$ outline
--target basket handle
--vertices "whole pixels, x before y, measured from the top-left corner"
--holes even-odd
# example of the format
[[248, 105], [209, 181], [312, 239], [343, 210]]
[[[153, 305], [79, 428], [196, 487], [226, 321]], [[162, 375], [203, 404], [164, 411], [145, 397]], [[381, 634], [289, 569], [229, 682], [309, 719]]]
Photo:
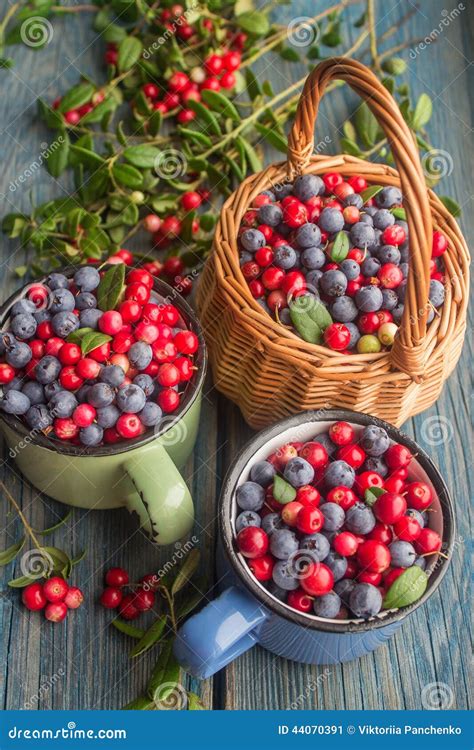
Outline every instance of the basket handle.
[[421, 380], [426, 364], [426, 348], [424, 344], [429, 306], [428, 302], [432, 240], [432, 219], [427, 190], [415, 138], [403, 118], [395, 100], [369, 68], [357, 61], [342, 57], [333, 57], [319, 64], [307, 78], [299, 101], [293, 126], [289, 135], [287, 168], [289, 180], [303, 172], [310, 162], [314, 147], [314, 130], [320, 101], [328, 84], [334, 80], [342, 80], [349, 84], [353, 90], [363, 98], [381, 126], [388, 140], [400, 178], [410, 237], [410, 264], [402, 323], [391, 351], [391, 366], [407, 374], [417, 381]]

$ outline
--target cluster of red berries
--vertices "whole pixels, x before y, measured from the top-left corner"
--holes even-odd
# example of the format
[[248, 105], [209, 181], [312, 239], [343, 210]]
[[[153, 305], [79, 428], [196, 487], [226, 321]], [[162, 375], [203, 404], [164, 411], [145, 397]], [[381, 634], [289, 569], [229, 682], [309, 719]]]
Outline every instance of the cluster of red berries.
[[[187, 213], [197, 210], [201, 206], [203, 202], [208, 201], [210, 197], [210, 191], [204, 188], [197, 191], [187, 191], [180, 197], [180, 201], [183, 214], [182, 218], [178, 215], [173, 214], [166, 217], [162, 218], [156, 214], [148, 214], [143, 221], [144, 228], [153, 235], [153, 243], [157, 248], [162, 249], [167, 247], [182, 234], [183, 228], [183, 219]], [[191, 230], [193, 234], [198, 233], [200, 226], [199, 216], [194, 216], [191, 226]]]
[[31, 611], [35, 611], [44, 610], [45, 618], [53, 622], [59, 622], [65, 619], [69, 609], [76, 609], [80, 607], [84, 599], [82, 591], [77, 587], [69, 585], [62, 577], [55, 576], [48, 579], [43, 583], [38, 582], [32, 583], [25, 587], [22, 592], [22, 601], [26, 608]]
[[159, 586], [159, 578], [154, 574], [148, 574], [142, 577], [138, 584], [134, 584], [131, 592], [124, 594], [124, 589], [130, 585], [128, 572], [119, 566], [108, 570], [105, 576], [105, 587], [100, 597], [100, 604], [107, 609], [117, 609], [122, 619], [131, 620], [137, 618], [143, 612], [150, 610], [155, 602], [155, 594]]
[[[105, 96], [104, 92], [98, 89], [92, 96], [89, 102], [82, 105], [76, 109], [72, 109], [65, 112], [63, 116], [66, 123], [73, 126], [78, 124], [81, 119], [91, 112], [98, 105], [104, 100]], [[58, 97], [52, 104], [52, 108], [56, 110], [60, 105], [62, 98]]]
[[[193, 281], [190, 275], [185, 273], [186, 267], [182, 259], [179, 256], [171, 255], [163, 262], [157, 259], [147, 262], [141, 262], [140, 267], [156, 278], [161, 278], [168, 283], [183, 296], [187, 296], [191, 293], [193, 286]], [[130, 266], [134, 264], [134, 256], [129, 250], [121, 249], [107, 259], [107, 263], [114, 264], [123, 263]], [[147, 219], [151, 219], [152, 224], [157, 219], [160, 224], [162, 219], [151, 213], [145, 220], [145, 226], [147, 226]], [[92, 259], [90, 263], [96, 263]]]
[[426, 513], [433, 501], [433, 490], [426, 482], [413, 480], [409, 475], [413, 455], [404, 445], [392, 442], [384, 429], [374, 425], [361, 429], [343, 421], [333, 423], [327, 433], [318, 434], [309, 442], [290, 442], [252, 466], [248, 480], [236, 488], [236, 500], [240, 515], [235, 518], [236, 547], [246, 560], [251, 573], [268, 587], [270, 592], [296, 610], [331, 618], [370, 617], [380, 612], [384, 596], [397, 578], [414, 565], [425, 570], [426, 556], [440, 551], [442, 541], [438, 533], [428, 525], [434, 512]]

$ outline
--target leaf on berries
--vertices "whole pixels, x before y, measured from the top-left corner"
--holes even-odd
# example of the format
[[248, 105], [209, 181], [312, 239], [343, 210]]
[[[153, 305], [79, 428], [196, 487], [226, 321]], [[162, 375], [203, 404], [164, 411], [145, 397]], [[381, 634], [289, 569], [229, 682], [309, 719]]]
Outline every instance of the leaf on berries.
[[188, 554], [175, 579], [172, 586], [171, 591], [172, 596], [176, 595], [186, 584], [192, 577], [198, 568], [200, 560], [200, 552], [197, 548], [193, 548]]
[[71, 88], [62, 98], [58, 105], [57, 110], [62, 113], [65, 113], [71, 110], [74, 110], [89, 102], [95, 91], [95, 87], [91, 84], [87, 82], [83, 82]]
[[234, 122], [239, 123], [241, 119], [239, 113], [234, 105], [228, 97], [218, 92], [203, 89], [201, 93], [202, 99], [209, 105], [211, 109], [223, 114], [226, 117], [231, 118]]
[[293, 324], [302, 338], [310, 343], [320, 343], [322, 337], [322, 333], [333, 321], [331, 316], [324, 304], [315, 297], [306, 295], [296, 298], [290, 305], [290, 316]]
[[365, 490], [364, 495], [364, 500], [366, 504], [370, 507], [375, 504], [376, 500], [383, 494], [387, 491], [382, 488], [373, 486]]
[[141, 43], [137, 37], [128, 36], [120, 42], [118, 50], [118, 69], [121, 73], [126, 72], [132, 68], [137, 63], [141, 56], [143, 48]]
[[54, 149], [52, 143], [46, 155], [46, 166], [49, 172], [53, 177], [58, 178], [66, 168], [68, 164], [70, 145], [69, 137], [65, 131], [63, 131], [54, 142]]
[[438, 196], [443, 204], [451, 214], [455, 218], [461, 216], [461, 208], [459, 204], [455, 200], [448, 196]]
[[428, 581], [428, 575], [419, 567], [414, 565], [403, 572], [392, 584], [388, 590], [383, 600], [383, 609], [396, 609], [410, 605], [417, 601], [424, 593], [427, 587]]
[[401, 219], [405, 221], [406, 219], [406, 213], [405, 209], [401, 207], [398, 207], [393, 209], [392, 208], [391, 212], [395, 217], [396, 218]]
[[66, 523], [71, 516], [73, 511], [72, 512], [72, 508], [60, 521], [51, 526], [47, 528], [42, 530], [34, 529], [33, 530], [36, 534], [45, 536], [52, 533]]
[[104, 116], [114, 111], [118, 105], [119, 102], [112, 96], [108, 96], [107, 98], [95, 106], [93, 110], [81, 118], [81, 125], [84, 125], [101, 122]]
[[80, 343], [82, 355], [85, 356], [90, 352], [108, 342], [112, 340], [112, 336], [95, 331], [93, 331], [82, 338]]
[[160, 615], [135, 645], [130, 653], [130, 657], [135, 657], [140, 655], [150, 648], [160, 640], [164, 632], [167, 621], [167, 615]]
[[199, 102], [193, 100], [189, 101], [187, 106], [195, 112], [200, 122], [202, 122], [210, 132], [216, 135], [221, 135], [222, 131], [218, 119], [215, 114], [200, 102]]
[[160, 155], [160, 150], [155, 146], [143, 144], [143, 145], [130, 146], [125, 149], [123, 153], [124, 158], [133, 165], [140, 168], [153, 168], [157, 159]]
[[142, 187], [143, 181], [143, 176], [140, 171], [131, 165], [115, 163], [112, 168], [112, 174], [115, 180], [123, 186], [135, 189]]
[[364, 204], [371, 198], [380, 192], [384, 187], [380, 185], [371, 185], [364, 190], [360, 194]]
[[179, 128], [179, 133], [186, 139], [193, 141], [197, 146], [203, 145], [207, 147], [212, 147], [212, 141], [206, 134], [199, 131], [187, 128]]
[[130, 637], [134, 638], [138, 640], [142, 638], [145, 634], [144, 630], [130, 624], [129, 623], [119, 619], [115, 619], [111, 621], [111, 625], [121, 632]]
[[0, 552], [0, 566], [6, 565], [12, 561], [22, 549], [25, 543], [25, 538], [22, 538], [20, 541], [12, 545], [2, 552]]
[[330, 256], [333, 261], [337, 263], [341, 263], [347, 256], [349, 251], [350, 245], [348, 234], [343, 231], [339, 231], [336, 235], [331, 247], [330, 252]]
[[282, 478], [276, 475], [274, 479], [273, 486], [273, 496], [278, 503], [285, 504], [292, 502], [295, 498], [297, 493], [296, 489]]
[[22, 576], [15, 579], [13, 579], [8, 582], [8, 586], [12, 588], [23, 588], [36, 581], [37, 579], [36, 577], [26, 576]]
[[253, 10], [239, 14], [235, 19], [237, 26], [254, 36], [265, 36], [268, 32], [270, 28], [270, 24], [266, 15], [262, 12]]
[[122, 293], [125, 277], [125, 264], [121, 263], [112, 266], [104, 273], [97, 289], [97, 302], [99, 309], [105, 311], [114, 309]]

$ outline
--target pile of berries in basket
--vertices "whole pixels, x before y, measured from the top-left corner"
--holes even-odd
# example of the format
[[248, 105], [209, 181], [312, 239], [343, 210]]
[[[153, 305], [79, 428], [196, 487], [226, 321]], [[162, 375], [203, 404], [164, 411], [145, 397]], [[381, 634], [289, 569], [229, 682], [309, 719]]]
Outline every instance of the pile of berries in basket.
[[[362, 176], [352, 176], [346, 181], [339, 173], [328, 173], [321, 176], [309, 174], [298, 177], [294, 183], [282, 183], [258, 195], [244, 216], [239, 231], [240, 265], [252, 294], [265, 311], [309, 342], [326, 346], [339, 352], [375, 353], [392, 345], [403, 314], [410, 255], [409, 238], [401, 190], [394, 186], [369, 186]], [[433, 234], [431, 275], [427, 321], [431, 322], [445, 299], [443, 268], [441, 257], [448, 247], [447, 238], [436, 230]]]
[[251, 467], [248, 480], [238, 486], [235, 494], [239, 513], [235, 519], [236, 549], [244, 557], [253, 576], [267, 587], [273, 595], [297, 611], [331, 619], [370, 618], [382, 610], [397, 609], [417, 601], [426, 590], [429, 574], [426, 562], [440, 551], [442, 541], [437, 531], [430, 527], [436, 514], [430, 507], [433, 501], [432, 489], [427, 483], [413, 479], [413, 466], [416, 460], [406, 446], [391, 441], [385, 429], [373, 423], [362, 429], [341, 421], [332, 424], [328, 432], [315, 435], [312, 441], [288, 443]]

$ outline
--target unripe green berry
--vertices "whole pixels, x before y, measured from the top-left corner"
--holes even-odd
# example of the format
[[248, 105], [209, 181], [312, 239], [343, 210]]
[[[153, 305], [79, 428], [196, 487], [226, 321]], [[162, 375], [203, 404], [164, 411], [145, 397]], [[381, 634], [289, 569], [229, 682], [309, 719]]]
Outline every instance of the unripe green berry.
[[382, 345], [379, 339], [374, 335], [368, 334], [361, 337], [357, 343], [357, 351], [360, 353], [377, 353], [381, 351]]

